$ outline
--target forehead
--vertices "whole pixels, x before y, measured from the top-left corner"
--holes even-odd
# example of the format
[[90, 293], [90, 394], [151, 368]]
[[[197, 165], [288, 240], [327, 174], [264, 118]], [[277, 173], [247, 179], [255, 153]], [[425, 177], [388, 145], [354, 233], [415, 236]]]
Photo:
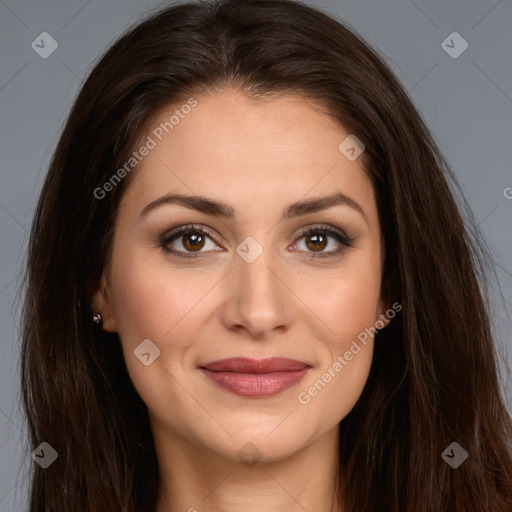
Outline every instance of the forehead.
[[292, 202], [308, 195], [342, 192], [371, 207], [373, 202], [373, 190], [360, 158], [350, 162], [338, 147], [350, 134], [344, 127], [337, 123], [316, 103], [299, 95], [288, 94], [252, 100], [234, 89], [226, 89], [214, 94], [194, 96], [195, 106], [185, 109], [186, 100], [163, 109], [153, 118], [141, 140], [141, 144], [150, 139], [152, 148], [138, 165], [123, 201], [141, 205], [167, 192], [195, 194], [222, 199], [234, 198], [241, 209], [244, 205], [267, 202], [270, 197]]

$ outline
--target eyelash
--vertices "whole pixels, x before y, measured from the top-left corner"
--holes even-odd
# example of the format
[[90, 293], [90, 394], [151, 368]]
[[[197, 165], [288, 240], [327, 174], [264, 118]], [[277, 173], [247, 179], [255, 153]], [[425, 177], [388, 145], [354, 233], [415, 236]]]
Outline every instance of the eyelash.
[[[329, 235], [336, 239], [343, 247], [334, 251], [329, 251], [325, 253], [317, 253], [311, 252], [310, 257], [313, 259], [320, 259], [332, 257], [339, 255], [348, 248], [352, 247], [352, 243], [354, 239], [346, 236], [340, 231], [326, 226], [313, 226], [302, 231], [297, 239], [298, 240], [313, 234]], [[201, 253], [192, 254], [174, 250], [169, 248], [168, 245], [173, 239], [178, 238], [182, 235], [192, 233], [198, 233], [207, 236], [214, 241], [214, 237], [207, 229], [190, 224], [182, 226], [164, 234], [159, 239], [160, 246], [164, 251], [172, 256], [176, 256], [188, 259], [199, 258]]]

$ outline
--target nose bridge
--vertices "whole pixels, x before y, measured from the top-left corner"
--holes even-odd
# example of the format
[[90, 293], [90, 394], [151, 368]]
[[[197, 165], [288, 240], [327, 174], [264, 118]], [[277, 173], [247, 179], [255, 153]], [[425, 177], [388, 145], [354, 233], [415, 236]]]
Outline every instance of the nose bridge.
[[275, 274], [276, 258], [271, 249], [267, 249], [253, 261], [249, 262], [240, 257], [236, 263], [236, 272], [237, 278], [245, 296], [253, 299], [257, 299], [275, 297], [278, 292], [276, 289], [276, 278]]
[[286, 324], [289, 299], [286, 298], [286, 287], [278, 276], [280, 265], [277, 253], [270, 245], [270, 237], [265, 238], [266, 247], [251, 237], [247, 237], [237, 248], [237, 256], [234, 262], [234, 271], [231, 277], [232, 281], [230, 299], [234, 307], [233, 314], [229, 321], [234, 324], [243, 325], [255, 335], [260, 334]]

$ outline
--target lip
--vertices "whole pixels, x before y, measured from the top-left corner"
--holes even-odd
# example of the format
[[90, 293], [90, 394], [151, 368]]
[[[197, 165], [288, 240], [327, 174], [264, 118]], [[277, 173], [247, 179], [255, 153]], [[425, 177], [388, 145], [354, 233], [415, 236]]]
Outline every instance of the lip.
[[280, 393], [299, 382], [312, 366], [296, 360], [279, 357], [273, 357], [265, 359], [257, 360], [245, 358], [229, 358], [208, 363], [199, 367], [203, 374], [220, 387], [238, 396], [251, 397], [259, 397], [272, 396]]

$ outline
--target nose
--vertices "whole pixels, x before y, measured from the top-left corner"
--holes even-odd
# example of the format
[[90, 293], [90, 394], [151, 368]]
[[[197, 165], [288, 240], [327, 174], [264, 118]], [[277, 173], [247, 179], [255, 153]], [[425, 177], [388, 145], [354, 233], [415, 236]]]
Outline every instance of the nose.
[[278, 260], [271, 250], [264, 250], [253, 262], [248, 262], [237, 254], [234, 259], [234, 267], [228, 278], [227, 294], [222, 313], [222, 321], [229, 330], [246, 331], [252, 337], [256, 339], [264, 339], [277, 330], [285, 331], [289, 324], [293, 294], [287, 286], [283, 269], [278, 264]]

